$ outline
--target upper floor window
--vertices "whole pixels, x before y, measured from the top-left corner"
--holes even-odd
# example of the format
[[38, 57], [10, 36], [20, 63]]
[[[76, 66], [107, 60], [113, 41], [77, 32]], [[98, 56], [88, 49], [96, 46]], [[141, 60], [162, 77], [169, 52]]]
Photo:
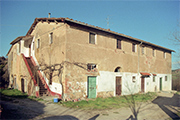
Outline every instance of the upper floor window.
[[163, 57], [166, 58], [166, 52], [163, 52]]
[[41, 47], [40, 46], [40, 39], [38, 39], [37, 42], [37, 48]]
[[19, 53], [21, 53], [21, 41], [19, 41]]
[[96, 34], [92, 33], [89, 33], [89, 43], [94, 44], [95, 44], [95, 38]]
[[33, 51], [35, 49], [35, 45], [33, 40]]
[[145, 48], [146, 47], [142, 46], [142, 55], [145, 54]]
[[136, 44], [134, 43], [132, 43], [132, 52], [137, 52], [135, 51], [136, 47]]
[[152, 55], [154, 58], [155, 54], [155, 49], [152, 49]]
[[49, 41], [51, 45], [53, 42], [53, 32], [49, 34]]
[[121, 49], [121, 40], [117, 39], [117, 49]]

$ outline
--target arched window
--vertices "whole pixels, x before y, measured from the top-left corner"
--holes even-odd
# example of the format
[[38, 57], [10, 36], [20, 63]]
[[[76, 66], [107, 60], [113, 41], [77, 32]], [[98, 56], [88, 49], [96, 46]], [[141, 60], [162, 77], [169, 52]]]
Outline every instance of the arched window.
[[114, 72], [121, 72], [121, 67], [117, 67]]

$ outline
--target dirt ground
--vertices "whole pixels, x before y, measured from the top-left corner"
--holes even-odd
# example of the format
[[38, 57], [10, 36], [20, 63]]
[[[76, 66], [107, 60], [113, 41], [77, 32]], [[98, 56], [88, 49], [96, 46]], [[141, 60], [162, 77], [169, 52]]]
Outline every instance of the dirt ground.
[[[1, 115], [1, 119], [33, 119], [37, 120], [42, 119], [51, 119], [58, 120], [56, 119], [67, 120], [134, 120], [133, 114], [132, 113], [129, 108], [125, 108], [106, 110], [85, 110], [68, 108], [52, 103], [52, 98], [50, 101], [46, 100], [37, 102], [38, 101], [34, 101], [27, 99], [14, 99], [9, 101], [1, 100], [0, 101], [1, 105], [3, 109]], [[169, 92], [160, 92], [162, 93], [158, 93], [158, 97], [151, 102], [141, 104], [140, 108], [140, 112], [138, 114], [138, 120], [161, 120], [180, 119], [180, 95], [171, 93]]]

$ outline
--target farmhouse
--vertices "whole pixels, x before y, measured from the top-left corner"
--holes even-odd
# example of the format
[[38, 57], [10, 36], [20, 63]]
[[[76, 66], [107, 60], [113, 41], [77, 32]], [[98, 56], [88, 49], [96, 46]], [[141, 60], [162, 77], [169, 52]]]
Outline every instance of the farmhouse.
[[122, 95], [126, 95], [140, 92], [145, 93], [151, 91], [171, 90], [172, 83], [171, 66], [171, 52], [175, 52], [173, 50], [129, 36], [112, 31], [109, 29], [105, 29], [67, 18], [36, 18], [25, 36], [18, 37], [10, 43], [12, 45], [8, 53], [8, 65], [9, 77], [11, 82], [10, 86], [32, 95], [33, 94], [37, 96], [48, 95], [57, 95], [64, 100], [69, 100], [90, 98], [103, 97], [108, 97]]

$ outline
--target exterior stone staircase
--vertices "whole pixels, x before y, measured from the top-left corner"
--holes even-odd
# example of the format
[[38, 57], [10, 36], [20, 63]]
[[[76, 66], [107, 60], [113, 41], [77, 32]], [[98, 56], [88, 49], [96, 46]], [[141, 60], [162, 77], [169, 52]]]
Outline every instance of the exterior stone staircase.
[[48, 96], [48, 91], [46, 87], [45, 89], [45, 83], [44, 85], [39, 75], [37, 70], [32, 61], [30, 57], [26, 57], [27, 62], [31, 70], [33, 76], [36, 81], [37, 85], [38, 83], [39, 89], [39, 95], [42, 96]]

